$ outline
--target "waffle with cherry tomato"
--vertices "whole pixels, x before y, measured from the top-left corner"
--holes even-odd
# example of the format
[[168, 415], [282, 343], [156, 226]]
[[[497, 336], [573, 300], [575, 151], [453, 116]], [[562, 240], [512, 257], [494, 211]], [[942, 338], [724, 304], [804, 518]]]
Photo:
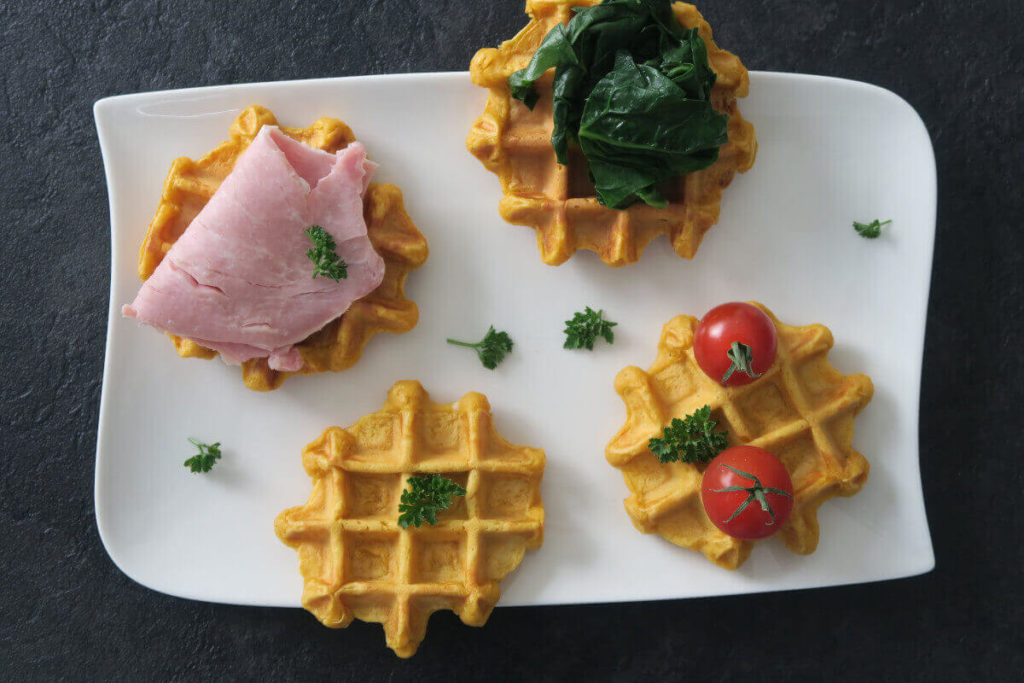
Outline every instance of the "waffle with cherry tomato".
[[[864, 456], [851, 447], [855, 417], [873, 396], [873, 382], [864, 374], [843, 375], [830, 364], [826, 356], [834, 341], [831, 332], [821, 324], [794, 326], [783, 324], [763, 305], [729, 303], [711, 310], [702, 320], [680, 314], [664, 325], [655, 362], [646, 372], [638, 367], [627, 367], [616, 376], [615, 387], [627, 406], [627, 421], [605, 449], [609, 463], [621, 470], [630, 493], [624, 504], [635, 526], [644, 533], [657, 533], [675, 544], [697, 550], [717, 565], [734, 570], [746, 561], [757, 539], [778, 534], [792, 552], [805, 555], [815, 551], [820, 536], [816, 509], [830, 497], [855, 495], [867, 479], [869, 466]], [[670, 435], [698, 424], [707, 431], [684, 451], [673, 452]]]

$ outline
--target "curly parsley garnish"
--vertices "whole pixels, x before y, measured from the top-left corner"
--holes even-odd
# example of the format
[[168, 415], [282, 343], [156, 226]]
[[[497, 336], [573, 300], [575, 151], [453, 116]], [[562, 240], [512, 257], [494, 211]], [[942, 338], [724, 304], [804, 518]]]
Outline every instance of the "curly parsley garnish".
[[493, 370], [498, 364], [502, 362], [506, 354], [512, 352], [513, 342], [506, 331], [496, 332], [493, 326], [490, 326], [488, 331], [482, 340], [476, 343], [463, 342], [448, 338], [446, 343], [475, 349], [482, 364], [485, 368]]
[[336, 243], [333, 237], [322, 227], [318, 225], [314, 225], [304, 231], [313, 243], [314, 247], [308, 250], [306, 255], [315, 264], [313, 275], [314, 280], [318, 275], [337, 281], [347, 278], [347, 264], [336, 253]]
[[190, 468], [192, 473], [202, 473], [209, 472], [217, 461], [221, 458], [220, 442], [213, 443], [212, 445], [208, 445], [193, 438], [188, 438], [189, 442], [199, 449], [199, 453], [188, 459], [184, 462], [184, 466]]
[[877, 219], [876, 219], [869, 223], [862, 223], [854, 221], [853, 226], [859, 235], [868, 239], [874, 239], [880, 236], [882, 226], [886, 225], [892, 222], [892, 219], [881, 222]]
[[407, 488], [402, 492], [398, 510], [400, 514], [398, 522], [403, 529], [413, 526], [418, 527], [422, 524], [436, 525], [438, 522], [436, 514], [450, 507], [453, 497], [466, 495], [466, 490], [455, 482], [438, 474], [432, 474], [427, 476], [412, 476], [407, 481]]
[[651, 452], [663, 463], [679, 461], [692, 464], [710, 461], [727, 447], [726, 433], [713, 431], [717, 423], [710, 419], [711, 409], [706, 405], [684, 419], [673, 418], [669, 426], [664, 428], [662, 437], [651, 438], [648, 445]]
[[595, 341], [598, 336], [602, 337], [610, 344], [614, 342], [614, 334], [611, 328], [618, 324], [610, 321], [603, 319], [603, 310], [596, 311], [587, 306], [584, 312], [576, 312], [571, 320], [565, 321], [566, 327], [564, 331], [566, 338], [563, 348], [568, 349], [576, 349], [585, 348], [592, 351]]

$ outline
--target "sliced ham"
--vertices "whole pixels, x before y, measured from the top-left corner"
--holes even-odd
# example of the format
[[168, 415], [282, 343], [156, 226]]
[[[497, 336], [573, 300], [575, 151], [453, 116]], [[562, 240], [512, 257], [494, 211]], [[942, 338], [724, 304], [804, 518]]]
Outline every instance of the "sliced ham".
[[[374, 290], [383, 279], [384, 262], [369, 243], [361, 199], [376, 166], [367, 160], [364, 148], [358, 141], [333, 155], [291, 139], [274, 126], [264, 126], [200, 213], [164, 257], [131, 304], [123, 308], [124, 314], [150, 326], [187, 338], [216, 351], [230, 364], [265, 356], [271, 368], [286, 371], [300, 370], [304, 361], [294, 345], [345, 312], [353, 302]], [[312, 225], [322, 226], [336, 240], [338, 255], [347, 263], [347, 278], [337, 282], [319, 275], [313, 280], [314, 265], [305, 252], [314, 245], [304, 231]]]

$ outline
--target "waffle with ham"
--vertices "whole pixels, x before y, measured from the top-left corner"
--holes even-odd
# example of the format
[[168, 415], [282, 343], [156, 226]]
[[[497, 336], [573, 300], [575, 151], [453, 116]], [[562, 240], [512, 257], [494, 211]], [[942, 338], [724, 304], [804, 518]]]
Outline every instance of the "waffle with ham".
[[819, 541], [818, 506], [831, 497], [856, 495], [868, 478], [869, 464], [852, 446], [854, 419], [874, 394], [871, 380], [864, 374], [842, 375], [828, 362], [827, 354], [833, 343], [832, 333], [819, 323], [800, 327], [783, 324], [763, 306], [756, 303], [777, 327], [778, 347], [775, 363], [762, 377], [747, 385], [727, 388], [705, 374], [696, 363], [692, 346], [698, 319], [679, 315], [664, 325], [655, 362], [646, 372], [636, 367], [627, 367], [616, 376], [615, 388], [627, 406], [627, 421], [606, 448], [606, 456], [611, 465], [621, 470], [630, 493], [624, 504], [636, 528], [645, 533], [657, 533], [675, 544], [702, 552], [709, 560], [725, 568], [736, 569], [747, 559], [755, 542], [735, 539], [716, 528], [706, 515], [701, 499], [701, 480], [705, 466], [678, 462], [662, 463], [648, 449], [649, 438], [660, 436], [673, 418], [683, 418], [708, 404], [719, 429], [727, 429], [729, 445], [752, 445], [771, 451], [784, 463], [793, 481], [794, 505], [790, 518], [777, 533], [792, 552], [800, 554], [813, 553]]
[[[402, 333], [411, 330], [418, 320], [418, 307], [405, 296], [404, 285], [407, 273], [423, 264], [428, 254], [427, 242], [405, 211], [400, 190], [393, 185], [370, 183], [363, 198], [363, 211], [370, 243], [384, 261], [384, 280], [373, 291], [354, 302], [346, 312], [296, 345], [303, 361], [302, 374], [344, 370], [357, 362], [368, 339], [378, 332]], [[198, 160], [183, 157], [175, 160], [166, 179], [161, 199], [140, 251], [139, 274], [143, 281], [150, 277], [172, 246], [206, 204], [264, 125], [278, 125], [274, 115], [264, 107], [254, 105], [244, 110], [232, 123], [229, 139]], [[340, 120], [323, 117], [304, 129], [281, 127], [283, 134], [317, 149], [333, 153], [356, 141], [351, 129]], [[242, 363], [243, 380], [250, 389], [265, 391], [278, 388], [288, 376], [296, 373], [270, 369], [267, 358], [255, 358]], [[217, 353], [189, 339], [170, 335], [181, 357], [214, 358]]]
[[499, 213], [507, 222], [535, 228], [542, 261], [553, 266], [565, 262], [579, 249], [595, 251], [608, 266], [623, 266], [637, 261], [648, 243], [660, 234], [667, 234], [676, 253], [688, 259], [694, 256], [706, 231], [719, 219], [721, 193], [737, 171], [744, 172], [752, 166], [758, 149], [753, 126], [741, 116], [735, 98], [746, 96], [750, 87], [747, 70], [736, 56], [716, 46], [710, 27], [693, 5], [674, 3], [674, 15], [683, 28], [697, 28], [707, 47], [709, 63], [718, 76], [710, 97], [715, 110], [728, 115], [728, 143], [721, 148], [718, 160], [708, 168], [676, 178], [663, 188], [670, 205], [662, 210], [639, 202], [621, 211], [600, 205], [589, 180], [585, 160], [578, 148], [570, 147], [568, 165], [558, 165], [552, 145], [552, 69], [534, 85], [540, 97], [533, 111], [510, 95], [508, 76], [526, 67], [545, 36], [556, 24], [569, 22], [573, 8], [597, 4], [596, 0], [527, 0], [526, 10], [532, 19], [521, 32], [498, 47], [479, 50], [469, 66], [473, 83], [490, 91], [484, 113], [474, 123], [467, 140], [467, 149], [498, 176], [504, 196], [499, 203]]

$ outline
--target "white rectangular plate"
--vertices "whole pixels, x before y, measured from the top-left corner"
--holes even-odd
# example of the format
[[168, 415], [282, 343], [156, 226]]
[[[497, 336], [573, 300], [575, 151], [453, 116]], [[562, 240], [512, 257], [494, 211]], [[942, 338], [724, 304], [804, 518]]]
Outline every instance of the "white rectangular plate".
[[[813, 587], [887, 579], [927, 572], [934, 564], [917, 466], [920, 371], [934, 234], [936, 191], [934, 158], [927, 131], [912, 107], [892, 93], [867, 84], [812, 76], [755, 73], [741, 111], [756, 127], [760, 150], [754, 169], [736, 178], [724, 195], [721, 218], [691, 262], [677, 257], [664, 237], [653, 242], [637, 265], [613, 270], [583, 251], [558, 268], [541, 264], [533, 230], [504, 223], [497, 213], [499, 181], [465, 150], [465, 136], [487, 97], [464, 73], [349, 78], [228, 86], [122, 96], [97, 102], [95, 113], [108, 181], [112, 224], [112, 282], [96, 473], [96, 515], [102, 540], [115, 563], [132, 579], [157, 591], [194, 599], [269, 606], [298, 606], [302, 586], [295, 553], [276, 538], [272, 524], [279, 511], [305, 502], [311, 486], [299, 459], [302, 448], [328, 425], [346, 426], [380, 407], [395, 380], [418, 378], [436, 401], [451, 402], [470, 390], [488, 395], [499, 431], [512, 442], [540, 447], [548, 454], [542, 490], [547, 516], [545, 541], [503, 584], [503, 605], [601, 602], [702, 596]], [[224, 139], [235, 114], [254, 102], [269, 107], [283, 125], [304, 126], [323, 115], [347, 121], [381, 167], [376, 178], [400, 186], [409, 212], [430, 243], [430, 258], [409, 277], [408, 295], [420, 305], [420, 324], [409, 334], [373, 337], [358, 365], [343, 373], [291, 378], [280, 390], [262, 395], [245, 389], [238, 369], [216, 361], [180, 360], [165, 336], [121, 317], [119, 310], [137, 292], [136, 256], [173, 158], [200, 156]], [[735, 573], [715, 567], [701, 555], [635, 531], [621, 503], [627, 493], [621, 474], [606, 463], [603, 447], [624, 422], [625, 408], [611, 386], [621, 367], [652, 363], [662, 325], [677, 313], [700, 315], [721, 301], [759, 299], [788, 324], [824, 323], [835, 333], [831, 362], [844, 373], [865, 372], [874, 380], [875, 397], [857, 420], [854, 445], [871, 463], [871, 476], [860, 495], [828, 501], [820, 510], [821, 541], [814, 555], [794, 556], [776, 538], [759, 544], [746, 564]], [[563, 322], [586, 305], [604, 309], [618, 324], [614, 346], [600, 344], [593, 352], [561, 350]], [[494, 372], [482, 368], [472, 352], [444, 344], [445, 337], [476, 339], [491, 325], [510, 331], [516, 351]], [[192, 453], [187, 437], [223, 442], [224, 458], [209, 475], [193, 475], [181, 464]], [[893, 220], [877, 241], [858, 238], [850, 222], [878, 218]]]

